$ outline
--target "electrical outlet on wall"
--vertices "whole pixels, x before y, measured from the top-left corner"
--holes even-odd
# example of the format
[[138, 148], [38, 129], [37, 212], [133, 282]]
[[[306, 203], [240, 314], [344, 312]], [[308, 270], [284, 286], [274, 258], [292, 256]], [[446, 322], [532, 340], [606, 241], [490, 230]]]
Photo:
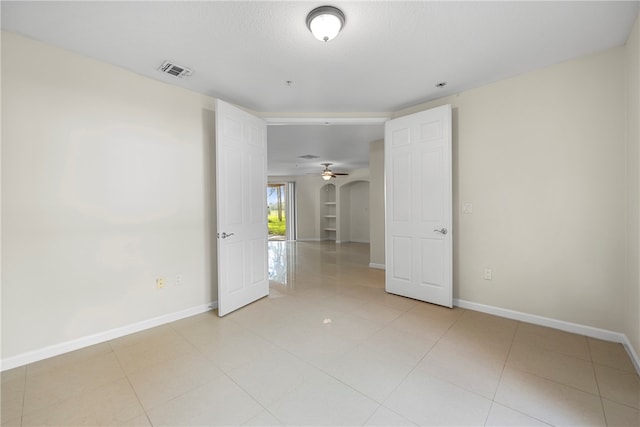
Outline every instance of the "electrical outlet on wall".
[[164, 278], [157, 278], [156, 281], [156, 288], [159, 289], [164, 289], [165, 285], [165, 281]]
[[492, 271], [491, 269], [485, 268], [484, 271], [484, 280], [492, 280]]
[[177, 286], [181, 286], [182, 284], [182, 276], [181, 274], [177, 274], [175, 277], [175, 285]]

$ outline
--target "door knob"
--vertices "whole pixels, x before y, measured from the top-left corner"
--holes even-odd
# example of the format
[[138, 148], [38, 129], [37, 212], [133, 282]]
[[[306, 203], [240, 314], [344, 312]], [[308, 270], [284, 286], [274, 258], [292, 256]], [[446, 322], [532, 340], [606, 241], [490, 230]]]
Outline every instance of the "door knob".
[[230, 233], [228, 234], [225, 232], [221, 233], [223, 234], [219, 234], [217, 235], [223, 239], [227, 239], [225, 238], [230, 237], [234, 235], [234, 233]]
[[443, 227], [444, 228], [439, 229], [435, 229], [432, 231], [437, 232], [438, 232], [444, 235], [446, 235], [448, 231], [447, 229]]

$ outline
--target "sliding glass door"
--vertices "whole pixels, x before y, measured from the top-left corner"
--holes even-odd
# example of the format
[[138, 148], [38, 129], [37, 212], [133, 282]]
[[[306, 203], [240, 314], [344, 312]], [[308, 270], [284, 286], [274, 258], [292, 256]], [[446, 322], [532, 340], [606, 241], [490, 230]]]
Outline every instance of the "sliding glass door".
[[269, 240], [295, 240], [295, 183], [291, 182], [287, 183], [269, 183], [267, 187], [267, 210], [268, 220]]

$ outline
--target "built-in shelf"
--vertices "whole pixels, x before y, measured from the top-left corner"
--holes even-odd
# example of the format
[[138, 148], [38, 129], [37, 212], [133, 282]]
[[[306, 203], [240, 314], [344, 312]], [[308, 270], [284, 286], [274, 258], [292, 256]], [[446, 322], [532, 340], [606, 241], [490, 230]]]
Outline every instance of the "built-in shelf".
[[334, 184], [325, 184], [320, 191], [320, 206], [321, 210], [320, 215], [321, 220], [322, 240], [329, 240], [336, 241], [338, 215], [337, 210], [336, 188]]

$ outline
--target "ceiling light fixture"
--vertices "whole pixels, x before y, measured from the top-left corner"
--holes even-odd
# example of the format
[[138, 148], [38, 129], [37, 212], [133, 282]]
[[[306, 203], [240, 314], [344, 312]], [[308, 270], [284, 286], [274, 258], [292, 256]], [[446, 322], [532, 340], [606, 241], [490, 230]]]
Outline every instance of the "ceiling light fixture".
[[350, 175], [347, 173], [336, 173], [334, 172], [328, 167], [332, 165], [332, 163], [321, 163], [321, 165], [325, 167], [321, 174], [322, 179], [327, 181], [340, 175], [343, 176]]
[[314, 36], [321, 41], [327, 42], [335, 38], [344, 26], [345, 24], [345, 16], [343, 12], [337, 8], [330, 6], [321, 6], [311, 11], [308, 15], [306, 20], [307, 26]]

